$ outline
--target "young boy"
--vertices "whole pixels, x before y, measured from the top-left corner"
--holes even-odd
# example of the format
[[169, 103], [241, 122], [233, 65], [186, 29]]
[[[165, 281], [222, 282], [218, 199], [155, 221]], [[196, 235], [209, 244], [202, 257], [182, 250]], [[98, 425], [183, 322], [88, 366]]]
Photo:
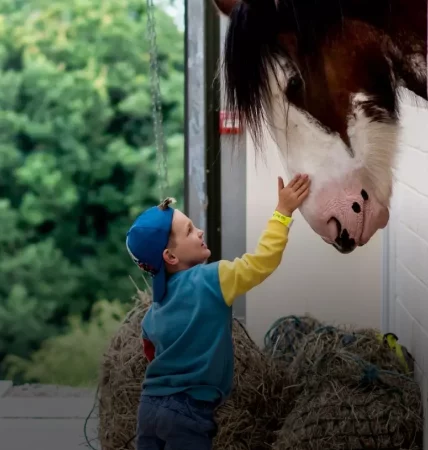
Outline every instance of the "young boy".
[[126, 243], [128, 251], [135, 263], [153, 277], [153, 302], [142, 322], [142, 335], [145, 355], [150, 362], [146, 370], [138, 414], [137, 450], [210, 450], [217, 431], [213, 412], [231, 393], [233, 381], [234, 357], [232, 338], [232, 305], [235, 299], [261, 283], [279, 266], [288, 238], [288, 232], [293, 211], [300, 206], [309, 193], [309, 176], [298, 174], [285, 187], [282, 178], [278, 177], [278, 204], [253, 254], [246, 254], [232, 261], [223, 260], [206, 264], [211, 253], [203, 239], [203, 231], [195, 227], [190, 219], [180, 211], [168, 207], [172, 199], [167, 199], [159, 206], [148, 209], [139, 216], [128, 232]]

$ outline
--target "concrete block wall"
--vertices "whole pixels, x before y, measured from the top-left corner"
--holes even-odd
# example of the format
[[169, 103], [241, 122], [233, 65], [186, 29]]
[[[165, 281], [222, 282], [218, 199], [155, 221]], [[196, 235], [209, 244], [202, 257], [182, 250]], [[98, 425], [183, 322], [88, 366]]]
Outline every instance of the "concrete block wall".
[[387, 230], [385, 248], [387, 287], [386, 306], [388, 319], [384, 327], [395, 332], [402, 343], [406, 346], [416, 359], [416, 378], [422, 388], [425, 411], [425, 442], [424, 449], [428, 450], [428, 105], [421, 102], [417, 103], [407, 94], [402, 101], [402, 127], [400, 139], [400, 152], [396, 171], [390, 223]]

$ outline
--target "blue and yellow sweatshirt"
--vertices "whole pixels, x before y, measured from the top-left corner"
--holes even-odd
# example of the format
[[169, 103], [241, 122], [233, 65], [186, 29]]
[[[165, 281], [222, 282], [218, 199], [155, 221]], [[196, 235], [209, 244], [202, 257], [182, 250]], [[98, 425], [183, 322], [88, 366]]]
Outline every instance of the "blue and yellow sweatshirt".
[[173, 274], [168, 281], [166, 295], [160, 303], [153, 303], [142, 321], [142, 338], [153, 343], [155, 351], [154, 358], [148, 365], [143, 384], [143, 395], [163, 396], [185, 391], [196, 399], [208, 401], [223, 401], [230, 395], [233, 383], [234, 357], [232, 338], [232, 306], [235, 299], [261, 283], [279, 266], [288, 238], [288, 227], [274, 216], [269, 221], [266, 229], [262, 235], [253, 254], [248, 253], [232, 261], [222, 260], [208, 264], [200, 264], [190, 269]]

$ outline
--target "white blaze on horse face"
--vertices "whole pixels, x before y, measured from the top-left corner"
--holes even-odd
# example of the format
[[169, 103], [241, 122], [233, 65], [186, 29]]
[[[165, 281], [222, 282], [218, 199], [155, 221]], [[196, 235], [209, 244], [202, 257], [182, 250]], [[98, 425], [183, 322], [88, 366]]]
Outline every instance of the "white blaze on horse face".
[[[270, 109], [266, 108], [269, 128], [279, 148], [281, 160], [290, 177], [297, 173], [308, 173], [311, 178], [311, 193], [300, 209], [307, 222], [323, 239], [340, 247], [353, 247], [352, 240], [358, 245], [366, 244], [377, 230], [386, 226], [389, 218], [388, 208], [392, 190], [392, 172], [397, 143], [398, 125], [376, 122], [367, 117], [362, 106], [369, 99], [366, 95], [359, 93], [354, 94], [351, 99], [348, 119], [348, 135], [352, 147], [351, 152], [337, 133], [331, 133], [324, 129], [308, 114], [287, 103], [284, 95], [287, 76], [293, 72], [279, 71], [278, 84], [272, 76], [271, 88], [273, 96]], [[336, 241], [346, 229], [344, 240]], [[340, 222], [340, 231], [336, 224]]]

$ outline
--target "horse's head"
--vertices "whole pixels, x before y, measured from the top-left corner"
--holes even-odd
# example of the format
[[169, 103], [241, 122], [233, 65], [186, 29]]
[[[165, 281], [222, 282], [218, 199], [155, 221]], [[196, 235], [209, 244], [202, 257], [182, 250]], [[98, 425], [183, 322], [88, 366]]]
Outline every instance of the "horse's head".
[[[389, 218], [389, 203], [392, 191], [392, 170], [397, 144], [398, 121], [396, 92], [399, 85], [411, 84], [415, 79], [412, 73], [424, 74], [426, 66], [426, 38], [419, 48], [416, 40], [402, 32], [400, 46], [382, 21], [388, 16], [386, 8], [395, 2], [380, 0], [327, 0], [321, 1], [294, 0], [214, 0], [218, 8], [231, 19], [225, 42], [224, 73], [229, 107], [237, 112], [257, 142], [265, 121], [279, 147], [283, 162], [290, 176], [297, 172], [308, 173], [312, 178], [311, 193], [300, 209], [303, 216], [317, 234], [344, 254], [368, 242], [377, 230], [386, 226]], [[402, 46], [407, 37], [413, 46], [405, 55]], [[409, 15], [407, 9], [398, 10], [396, 4], [394, 14]], [[426, 37], [426, 13], [424, 18]]]

